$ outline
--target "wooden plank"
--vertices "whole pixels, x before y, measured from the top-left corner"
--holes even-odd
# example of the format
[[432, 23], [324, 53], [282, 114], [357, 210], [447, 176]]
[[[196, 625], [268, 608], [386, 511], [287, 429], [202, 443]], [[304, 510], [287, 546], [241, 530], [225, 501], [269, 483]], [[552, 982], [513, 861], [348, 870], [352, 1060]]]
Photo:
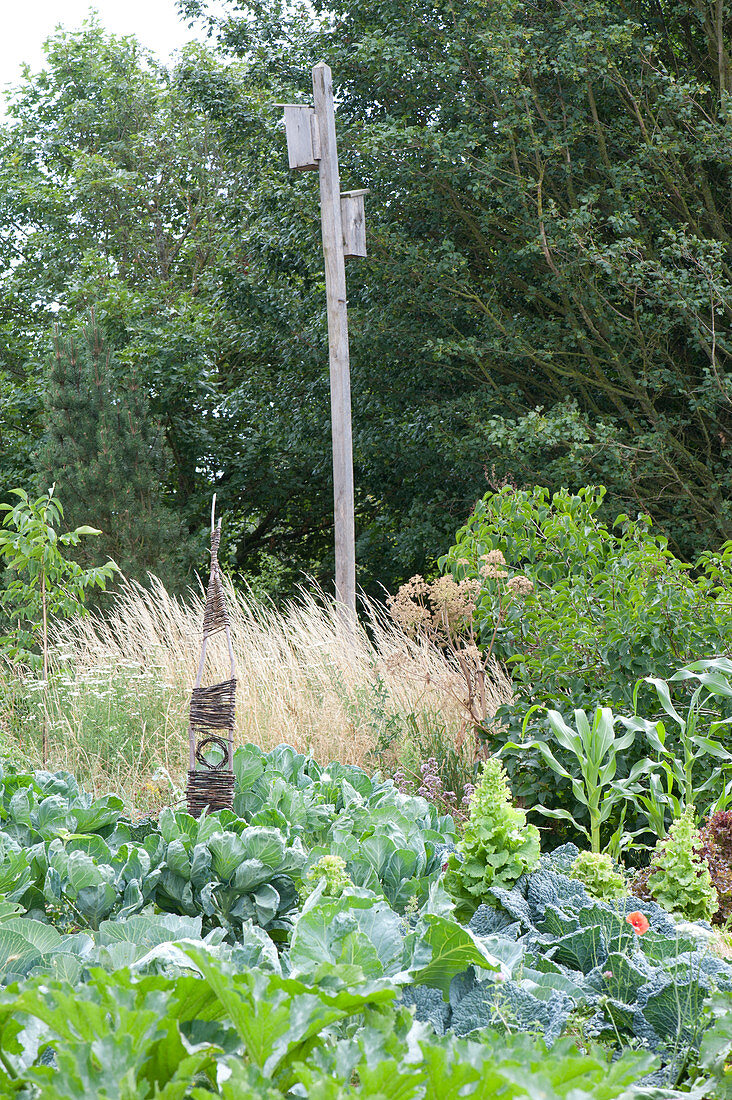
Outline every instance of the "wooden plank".
[[315, 112], [310, 106], [286, 105], [284, 109], [289, 166], [293, 170], [314, 170], [318, 168], [319, 150], [315, 148], [314, 133]]
[[335, 520], [336, 598], [350, 617], [355, 616], [356, 604], [354, 496], [349, 357], [346, 287], [339, 173], [331, 69], [324, 63], [318, 63], [312, 70], [314, 101], [320, 140], [319, 174], [321, 205], [321, 223], [325, 270], [329, 338]]
[[341, 215], [344, 257], [366, 257], [367, 253], [366, 246], [364, 195], [368, 193], [368, 189], [341, 193]]

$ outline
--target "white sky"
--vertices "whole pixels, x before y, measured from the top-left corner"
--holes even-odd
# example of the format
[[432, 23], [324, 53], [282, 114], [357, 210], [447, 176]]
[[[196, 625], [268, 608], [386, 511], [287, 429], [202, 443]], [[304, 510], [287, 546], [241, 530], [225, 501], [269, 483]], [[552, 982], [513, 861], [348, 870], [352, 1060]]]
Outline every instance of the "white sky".
[[107, 30], [120, 35], [134, 34], [142, 43], [163, 59], [186, 42], [202, 35], [178, 19], [174, 0], [0, 0], [2, 12], [2, 30], [0, 34], [0, 90], [19, 78], [21, 65], [27, 61], [35, 71], [43, 65], [42, 45], [59, 24], [68, 29], [77, 29], [92, 8], [98, 12], [102, 24]]

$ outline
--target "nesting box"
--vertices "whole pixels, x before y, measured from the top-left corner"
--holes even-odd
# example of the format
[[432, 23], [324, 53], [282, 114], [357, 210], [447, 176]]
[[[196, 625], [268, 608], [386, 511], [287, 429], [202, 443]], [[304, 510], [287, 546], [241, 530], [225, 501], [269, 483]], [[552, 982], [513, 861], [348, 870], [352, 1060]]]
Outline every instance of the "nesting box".
[[320, 159], [320, 140], [317, 120], [314, 109], [308, 106], [294, 105], [285, 105], [284, 109], [289, 165], [290, 169], [299, 170], [316, 170]]
[[364, 196], [368, 193], [368, 189], [340, 193], [343, 246], [344, 257], [366, 257], [367, 253], [366, 246]]

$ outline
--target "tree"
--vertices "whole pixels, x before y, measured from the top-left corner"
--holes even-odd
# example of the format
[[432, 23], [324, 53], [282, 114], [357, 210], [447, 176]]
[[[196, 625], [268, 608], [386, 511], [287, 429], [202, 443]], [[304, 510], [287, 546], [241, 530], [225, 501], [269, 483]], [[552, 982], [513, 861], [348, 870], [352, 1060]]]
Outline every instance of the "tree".
[[[57, 339], [55, 356], [48, 371], [45, 389], [46, 430], [36, 458], [42, 478], [56, 477], [65, 485], [67, 520], [73, 524], [90, 515], [101, 525], [94, 558], [112, 558], [123, 574], [143, 580], [150, 571], [173, 586], [185, 572], [182, 524], [164, 501], [162, 488], [166, 482], [169, 462], [160, 425], [151, 417], [148, 399], [134, 365], [121, 371], [106, 347], [94, 320], [78, 342], [73, 338], [64, 345]], [[85, 547], [81, 560], [91, 561], [91, 553]]]
[[[47, 72], [27, 76], [14, 96], [3, 141], [0, 235], [0, 319], [6, 309], [9, 329], [31, 334], [24, 345], [0, 355], [10, 390], [27, 395], [11, 420], [12, 404], [0, 411], [0, 428], [23, 444], [26, 466], [42, 427], [40, 368], [52, 323], [71, 331], [92, 306], [121, 367], [136, 365], [154, 416], [161, 421], [174, 462], [165, 493], [191, 531], [202, 531], [213, 486], [225, 511], [233, 569], [250, 574], [275, 558], [277, 576], [285, 587], [308, 571], [327, 584], [332, 573], [332, 504], [327, 344], [317, 206], [314, 180], [293, 180], [288, 172], [279, 112], [271, 103], [286, 94], [286, 80], [269, 87], [265, 75], [246, 61], [223, 65], [203, 48], [191, 48], [171, 73], [153, 66], [132, 40], [114, 40], [93, 23], [49, 42]], [[413, 345], [414, 330], [401, 325], [399, 299], [388, 289], [383, 318], [376, 318], [369, 267], [351, 272], [359, 581], [373, 590], [429, 567], [463, 518], [482, 477], [478, 386], [461, 376], [428, 372]]]
[[[21, 488], [10, 490], [19, 499], [14, 505], [0, 504], [0, 510], [6, 513], [0, 533], [0, 560], [4, 559], [11, 576], [0, 596], [0, 604], [11, 628], [0, 640], [0, 646], [15, 660], [34, 662], [34, 653], [29, 646], [41, 647], [44, 689], [48, 685], [49, 670], [48, 620], [54, 616], [67, 616], [83, 612], [86, 592], [94, 586], [103, 589], [117, 571], [115, 562], [84, 570], [77, 562], [64, 557], [61, 547], [76, 547], [84, 536], [99, 535], [100, 531], [87, 525], [60, 534], [57, 529], [65, 513], [52, 485], [44, 495], [34, 500]], [[47, 727], [44, 721], [42, 752], [45, 765], [48, 751]]]
[[16, 447], [2, 450], [2, 475], [6, 485], [20, 468], [29, 479], [44, 423], [43, 380], [54, 328], [75, 332], [91, 308], [115, 352], [119, 371], [133, 371], [163, 429], [173, 460], [162, 488], [191, 532], [196, 530], [211, 497], [206, 477], [214, 462], [218, 406], [214, 302], [198, 292], [202, 272], [215, 256], [218, 243], [213, 210], [225, 188], [213, 130], [202, 115], [188, 108], [170, 73], [159, 69], [134, 40], [108, 37], [93, 20], [76, 34], [60, 34], [48, 44], [49, 69], [34, 77], [28, 72], [16, 91], [0, 140], [3, 155], [0, 194], [0, 323], [11, 336], [0, 352], [0, 383], [11, 398], [0, 410], [0, 434]]
[[[608, 485], [607, 511], [648, 510], [679, 551], [689, 556], [732, 535], [730, 452], [732, 434], [730, 370], [732, 300], [730, 171], [727, 150], [730, 98], [730, 7], [722, 0], [421, 0], [406, 6], [399, 0], [315, 0], [315, 18], [277, 1], [228, 5], [251, 18], [212, 20], [223, 44], [308, 97], [308, 68], [314, 57], [325, 57], [336, 75], [344, 164], [357, 166], [360, 184], [370, 186], [371, 260], [369, 293], [357, 294], [365, 328], [380, 335], [429, 389], [450, 378], [466, 423], [449, 427], [462, 434], [473, 470], [480, 454], [500, 478], [574, 488], [593, 480]], [[206, 12], [206, 0], [180, 0], [191, 18]]]

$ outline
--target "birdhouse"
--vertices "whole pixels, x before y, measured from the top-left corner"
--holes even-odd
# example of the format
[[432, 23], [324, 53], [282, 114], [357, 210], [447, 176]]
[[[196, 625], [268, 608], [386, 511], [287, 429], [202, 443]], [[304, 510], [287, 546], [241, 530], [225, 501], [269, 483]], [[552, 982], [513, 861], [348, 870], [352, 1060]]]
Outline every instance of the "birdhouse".
[[364, 196], [368, 193], [368, 189], [340, 193], [343, 246], [344, 257], [366, 257], [367, 253], [366, 246]]
[[317, 169], [320, 158], [320, 140], [317, 120], [314, 109], [308, 106], [294, 105], [284, 105], [287, 144], [290, 169], [303, 171]]

